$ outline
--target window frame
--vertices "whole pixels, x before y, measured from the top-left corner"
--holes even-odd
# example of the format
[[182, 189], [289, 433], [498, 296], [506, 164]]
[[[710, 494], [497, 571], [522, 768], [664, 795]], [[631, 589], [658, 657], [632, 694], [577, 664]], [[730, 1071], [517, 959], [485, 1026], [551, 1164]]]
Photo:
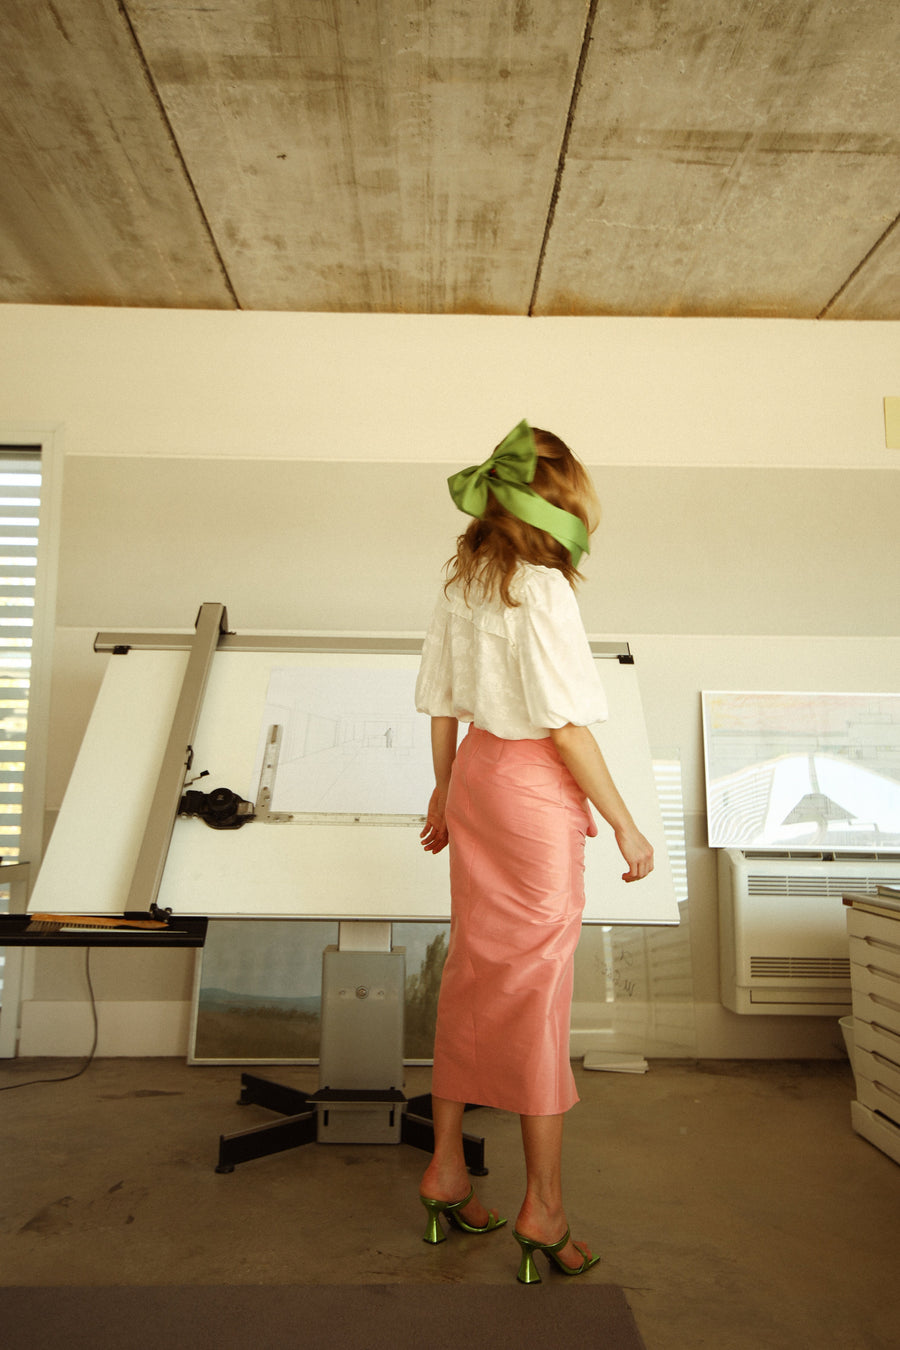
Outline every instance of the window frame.
[[[55, 633], [64, 451], [62, 426], [56, 424], [0, 421], [0, 446], [34, 446], [40, 453], [42, 482], [37, 557], [31, 677], [19, 858], [29, 864], [27, 879], [10, 880], [10, 912], [26, 910], [29, 895], [39, 868], [44, 844], [50, 700]], [[33, 983], [35, 949], [7, 946], [0, 1020], [0, 1059], [14, 1057], [17, 1051], [21, 1003]]]

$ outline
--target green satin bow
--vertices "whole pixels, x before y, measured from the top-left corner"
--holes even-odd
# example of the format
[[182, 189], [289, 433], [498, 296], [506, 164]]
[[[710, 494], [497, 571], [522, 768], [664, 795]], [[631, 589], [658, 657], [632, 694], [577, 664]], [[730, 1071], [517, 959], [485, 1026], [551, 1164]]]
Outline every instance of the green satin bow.
[[487, 506], [489, 490], [505, 509], [522, 521], [547, 532], [568, 550], [573, 566], [577, 568], [583, 553], [589, 552], [588, 534], [583, 520], [555, 506], [537, 493], [530, 485], [534, 477], [538, 456], [533, 432], [527, 421], [523, 419], [504, 439], [484, 463], [458, 472], [448, 479], [450, 494], [457, 508], [470, 515], [481, 518]]

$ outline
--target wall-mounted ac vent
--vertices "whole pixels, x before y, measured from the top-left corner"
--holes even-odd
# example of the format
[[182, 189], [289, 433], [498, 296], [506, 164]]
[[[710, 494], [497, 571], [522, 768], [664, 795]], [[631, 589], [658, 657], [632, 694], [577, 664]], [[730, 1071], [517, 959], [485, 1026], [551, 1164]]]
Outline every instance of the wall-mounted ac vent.
[[900, 852], [864, 851], [833, 851], [825, 852], [807, 851], [797, 852], [786, 850], [744, 850], [741, 855], [748, 860], [760, 859], [783, 862], [788, 861], [840, 863], [857, 863], [862, 866], [873, 862], [880, 863], [894, 862], [900, 869]]
[[849, 892], [875, 894], [879, 885], [900, 885], [900, 855], [831, 855], [762, 853], [730, 849], [719, 851], [719, 908], [721, 997], [725, 1006], [739, 1013], [838, 1016], [851, 1009], [849, 946], [842, 894]]
[[797, 980], [839, 980], [846, 983], [850, 980], [850, 958], [811, 958], [784, 956], [750, 956], [750, 969], [751, 979], [784, 980], [792, 981]]
[[794, 863], [793, 870], [785, 870], [782, 874], [753, 872], [747, 874], [747, 890], [749, 895], [818, 896], [834, 896], [840, 898], [848, 891], [876, 894], [879, 885], [900, 886], [900, 866], [892, 877], [889, 873], [881, 873], [876, 877], [869, 871], [861, 871], [856, 875], [844, 873], [834, 875], [823, 872], [800, 871]]

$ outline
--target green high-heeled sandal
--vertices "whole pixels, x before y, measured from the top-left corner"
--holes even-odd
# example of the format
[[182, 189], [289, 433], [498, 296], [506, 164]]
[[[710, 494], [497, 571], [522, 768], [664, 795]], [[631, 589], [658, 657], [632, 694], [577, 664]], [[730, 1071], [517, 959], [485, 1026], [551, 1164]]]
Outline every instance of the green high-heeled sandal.
[[571, 1239], [569, 1228], [560, 1240], [552, 1244], [545, 1244], [524, 1237], [514, 1229], [513, 1233], [522, 1251], [522, 1256], [517, 1276], [518, 1281], [525, 1284], [541, 1283], [541, 1277], [534, 1260], [534, 1252], [543, 1251], [548, 1257], [565, 1275], [574, 1276], [582, 1274], [600, 1261], [600, 1255], [589, 1257], [585, 1255], [579, 1267], [571, 1267], [560, 1258], [559, 1253]]
[[482, 1234], [494, 1231], [507, 1223], [507, 1219], [496, 1217], [490, 1212], [488, 1222], [483, 1228], [471, 1225], [464, 1220], [459, 1212], [471, 1202], [475, 1193], [473, 1186], [467, 1196], [459, 1201], [451, 1202], [436, 1200], [420, 1195], [420, 1200], [427, 1210], [427, 1221], [423, 1241], [434, 1244], [446, 1241], [446, 1235], [439, 1221], [439, 1215], [443, 1214], [462, 1231], [469, 1234]]

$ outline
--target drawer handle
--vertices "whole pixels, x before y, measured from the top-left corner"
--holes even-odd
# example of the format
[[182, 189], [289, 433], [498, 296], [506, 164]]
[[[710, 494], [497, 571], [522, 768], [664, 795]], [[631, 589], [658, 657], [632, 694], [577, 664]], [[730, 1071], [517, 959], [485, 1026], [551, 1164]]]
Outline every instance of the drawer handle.
[[896, 1102], [900, 1103], [900, 1094], [885, 1084], [876, 1079], [873, 1082], [873, 1086], [888, 1097], [893, 1098]]
[[886, 952], [894, 956], [900, 956], [900, 945], [899, 945], [869, 936], [864, 936], [861, 940], [870, 948]]
[[867, 996], [872, 1002], [881, 1007], [889, 1009], [894, 1012], [900, 1013], [900, 1004], [884, 997], [870, 992]]
[[900, 1048], [900, 1034], [885, 1026], [876, 1022], [870, 1024], [874, 1030], [892, 1041], [897, 1043], [898, 1048]]

